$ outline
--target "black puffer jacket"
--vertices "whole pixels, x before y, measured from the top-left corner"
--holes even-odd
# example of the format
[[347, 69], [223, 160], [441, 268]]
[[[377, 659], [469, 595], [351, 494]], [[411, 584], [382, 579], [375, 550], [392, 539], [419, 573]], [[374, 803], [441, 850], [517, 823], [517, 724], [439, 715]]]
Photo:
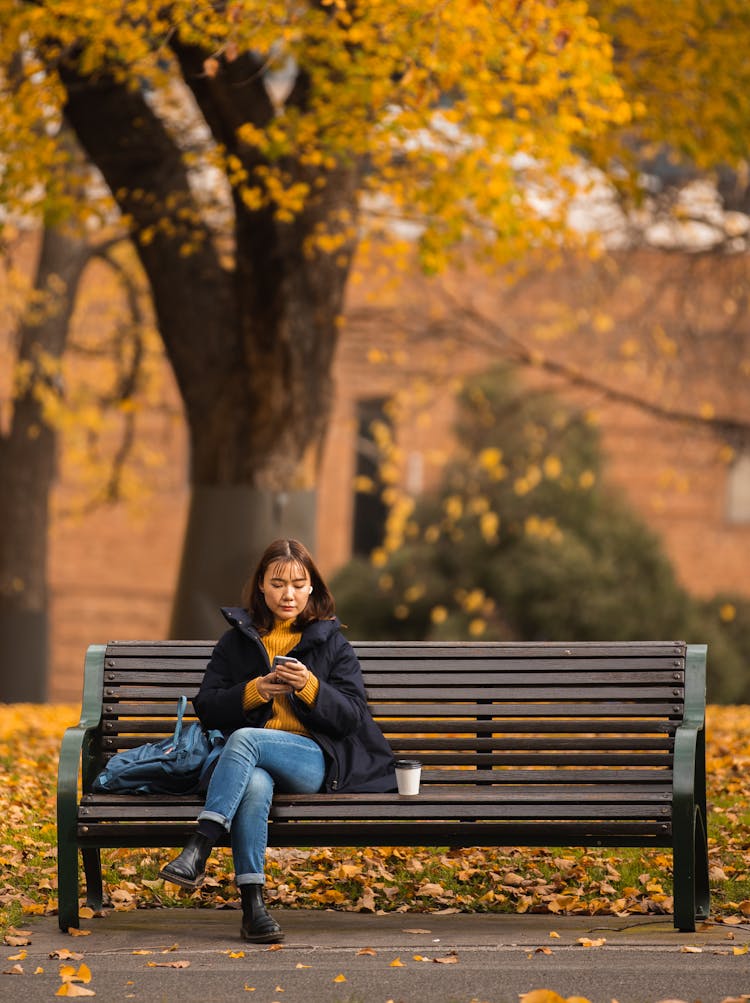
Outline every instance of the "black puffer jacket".
[[[305, 664], [321, 683], [314, 706], [310, 707], [294, 695], [290, 697], [296, 715], [322, 749], [326, 760], [325, 792], [379, 792], [396, 790], [393, 756], [390, 748], [370, 713], [358, 660], [351, 645], [341, 632], [339, 620], [316, 621], [304, 629], [301, 641], [290, 654]], [[192, 700], [203, 727], [219, 729], [228, 734], [242, 727], [264, 727], [271, 715], [272, 706], [269, 701], [245, 714], [242, 704], [245, 685], [251, 679], [269, 672], [270, 664], [266, 651], [247, 611], [240, 608], [225, 608], [221, 611], [232, 626], [217, 642], [207, 667], [199, 692]]]

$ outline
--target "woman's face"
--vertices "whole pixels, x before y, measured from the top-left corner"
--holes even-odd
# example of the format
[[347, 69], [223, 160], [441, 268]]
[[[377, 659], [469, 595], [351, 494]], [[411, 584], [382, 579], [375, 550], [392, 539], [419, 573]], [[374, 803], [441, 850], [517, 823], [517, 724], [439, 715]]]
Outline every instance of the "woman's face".
[[294, 620], [305, 608], [312, 590], [310, 576], [306, 569], [295, 561], [269, 565], [260, 584], [267, 606], [276, 618], [282, 620]]

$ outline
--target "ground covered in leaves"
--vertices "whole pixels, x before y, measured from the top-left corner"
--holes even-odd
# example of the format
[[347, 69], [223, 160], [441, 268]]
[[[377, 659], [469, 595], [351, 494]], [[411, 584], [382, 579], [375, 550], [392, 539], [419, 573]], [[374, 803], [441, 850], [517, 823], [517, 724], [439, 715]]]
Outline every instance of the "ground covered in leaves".
[[[269, 850], [267, 898], [276, 905], [349, 910], [431, 912], [446, 910], [607, 914], [655, 914], [671, 912], [671, 853], [663, 850], [477, 849], [445, 852], [431, 848], [309, 849]], [[22, 921], [23, 915], [55, 912], [57, 902], [55, 801], [57, 760], [63, 729], [77, 720], [78, 707], [13, 705], [0, 707], [0, 930]], [[750, 907], [750, 707], [709, 707], [707, 756], [712, 906], [713, 918], [728, 924], [748, 921]], [[217, 908], [236, 901], [230, 853], [221, 849], [214, 854], [205, 885], [197, 892], [183, 891], [157, 877], [160, 867], [174, 852], [104, 851], [107, 888], [114, 910], [185, 905]]]

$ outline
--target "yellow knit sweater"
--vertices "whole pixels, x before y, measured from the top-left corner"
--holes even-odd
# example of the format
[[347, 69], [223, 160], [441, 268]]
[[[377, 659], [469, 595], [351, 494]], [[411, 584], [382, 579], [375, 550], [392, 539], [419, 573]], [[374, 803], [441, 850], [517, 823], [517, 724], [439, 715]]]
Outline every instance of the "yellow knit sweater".
[[[293, 621], [277, 620], [273, 629], [261, 639], [272, 663], [274, 655], [286, 655], [297, 645], [301, 638], [301, 633], [292, 629]], [[288, 696], [284, 695], [273, 698], [272, 715], [264, 727], [309, 736], [309, 732], [304, 727], [294, 712]], [[258, 692], [255, 680], [251, 680], [245, 687], [243, 699], [243, 708], [246, 712], [260, 706], [264, 701]], [[311, 672], [308, 681], [303, 689], [296, 695], [311, 707], [314, 703], [319, 689], [319, 681]]]

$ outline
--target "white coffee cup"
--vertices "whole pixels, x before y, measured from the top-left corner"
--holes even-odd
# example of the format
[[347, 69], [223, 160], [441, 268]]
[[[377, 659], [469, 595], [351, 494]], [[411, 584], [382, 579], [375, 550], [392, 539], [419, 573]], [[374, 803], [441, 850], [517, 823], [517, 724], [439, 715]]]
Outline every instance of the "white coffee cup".
[[421, 771], [421, 761], [413, 759], [400, 759], [395, 761], [395, 768], [398, 791], [399, 795], [407, 795], [411, 796], [419, 794]]

